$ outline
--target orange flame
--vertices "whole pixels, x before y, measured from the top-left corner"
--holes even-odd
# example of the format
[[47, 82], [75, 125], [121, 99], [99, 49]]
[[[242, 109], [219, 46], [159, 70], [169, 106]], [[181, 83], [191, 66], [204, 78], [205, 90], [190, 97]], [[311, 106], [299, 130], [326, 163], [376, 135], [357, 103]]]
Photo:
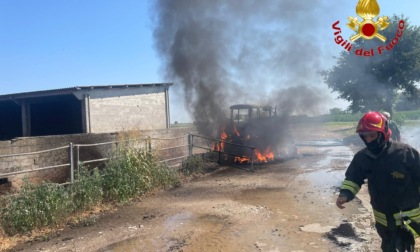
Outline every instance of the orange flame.
[[[224, 142], [220, 142], [215, 144], [214, 144], [212, 149], [216, 151], [223, 151], [224, 149]], [[228, 136], [224, 129], [223, 130], [220, 137], [221, 139], [221, 140], [225, 141], [226, 140]]]
[[248, 157], [242, 156], [244, 157], [240, 157], [236, 156], [234, 159], [234, 162], [242, 164], [245, 163], [250, 163], [251, 161]]
[[[274, 153], [271, 149], [271, 146], [268, 146], [266, 149], [261, 151], [257, 149], [256, 148], [254, 152], [255, 157], [253, 160], [256, 162], [262, 162], [266, 163], [270, 161], [274, 161]], [[234, 162], [242, 164], [247, 163], [251, 163], [251, 158], [247, 156], [235, 156], [234, 158]], [[223, 152], [224, 150], [225, 144], [224, 142], [220, 142], [214, 144], [212, 149], [215, 151]], [[226, 132], [224, 128], [219, 138], [223, 141], [227, 141], [231, 142], [232, 140], [228, 134]], [[234, 133], [238, 136], [242, 135], [241, 134], [236, 127], [235, 125], [233, 128], [233, 133]], [[249, 135], [247, 135], [245, 140], [248, 140], [252, 137]], [[224, 159], [227, 159], [227, 156], [225, 155]]]
[[237, 129], [235, 125], [234, 126], [233, 130], [236, 135], [239, 136], [240, 136], [240, 133]]
[[[255, 151], [256, 158], [256, 162], [266, 163], [270, 161], [274, 161], [274, 153], [275, 152], [271, 151], [271, 146], [267, 147], [265, 151], [262, 152], [257, 149]], [[251, 161], [252, 160], [248, 157], [244, 156], [241, 157], [237, 156], [234, 158], [234, 162], [242, 164], [245, 163], [250, 163]]]
[[259, 162], [265, 162], [265, 163], [269, 161], [274, 161], [274, 154], [271, 150], [271, 146], [267, 147], [265, 151], [261, 152], [257, 149], [256, 151], [255, 149], [255, 153]]
[[221, 139], [224, 140], [226, 139], [228, 135], [227, 134], [223, 129], [223, 132], [221, 134]]

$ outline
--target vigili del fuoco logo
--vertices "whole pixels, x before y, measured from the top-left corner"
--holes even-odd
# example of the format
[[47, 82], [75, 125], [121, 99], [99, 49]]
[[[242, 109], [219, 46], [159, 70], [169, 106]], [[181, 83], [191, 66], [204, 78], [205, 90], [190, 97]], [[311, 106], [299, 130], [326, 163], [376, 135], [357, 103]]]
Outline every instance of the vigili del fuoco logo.
[[[345, 25], [356, 33], [350, 37], [350, 41], [344, 39], [341, 35], [341, 30], [339, 27], [339, 21], [337, 21], [331, 26], [334, 30], [335, 42], [349, 52], [352, 52], [352, 42], [353, 42], [359, 39], [367, 39], [365, 40], [377, 39], [385, 43], [375, 48], [360, 48], [353, 51], [357, 56], [371, 57], [377, 54], [382, 55], [385, 50], [390, 51], [398, 44], [400, 38], [402, 37], [405, 24], [403, 20], [400, 20], [398, 24], [398, 28], [393, 39], [387, 42], [387, 38], [383, 35], [380, 32], [388, 28], [389, 24], [388, 20], [388, 16], [378, 16], [380, 12], [380, 8], [376, 0], [359, 0], [356, 9], [357, 17], [348, 17], [349, 22]], [[359, 20], [359, 16], [363, 20]]]

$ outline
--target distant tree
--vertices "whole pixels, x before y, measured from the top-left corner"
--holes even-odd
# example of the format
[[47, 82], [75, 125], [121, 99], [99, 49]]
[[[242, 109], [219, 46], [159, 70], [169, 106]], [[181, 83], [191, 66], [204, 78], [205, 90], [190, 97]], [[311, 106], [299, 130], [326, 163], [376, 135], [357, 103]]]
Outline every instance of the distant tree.
[[341, 115], [346, 114], [346, 111], [343, 110], [339, 108], [335, 107], [331, 109], [330, 110], [330, 115]]
[[[371, 40], [361, 39], [354, 41], [350, 52], [343, 50], [340, 55], [335, 66], [331, 69], [327, 70], [321, 72], [326, 83], [331, 89], [339, 94], [339, 98], [346, 100], [350, 102], [348, 110], [354, 113], [359, 112], [365, 112], [369, 110], [383, 110], [392, 112], [397, 94], [397, 91], [401, 90], [402, 95], [410, 100], [416, 100], [418, 96], [418, 92], [415, 85], [420, 79], [420, 28], [417, 26], [411, 26], [408, 18], [395, 16], [389, 19], [390, 23], [389, 27], [378, 32], [387, 38], [385, 43], [375, 38]], [[391, 47], [393, 39], [396, 38], [396, 33], [400, 20], [404, 20], [403, 36], [398, 39], [398, 43], [390, 50], [386, 50], [385, 46]], [[359, 49], [368, 50], [373, 49], [376, 55], [369, 57], [356, 55], [355, 51]], [[378, 54], [378, 46], [383, 46], [384, 50], [381, 55]]]
[[[420, 108], [420, 98], [419, 100], [420, 95], [418, 95], [417, 99], [409, 98], [406, 97], [400, 94], [399, 94], [397, 98], [397, 101], [395, 105], [395, 110], [398, 111], [402, 111], [419, 110]], [[417, 93], [420, 94], [420, 91], [418, 90], [417, 89]]]

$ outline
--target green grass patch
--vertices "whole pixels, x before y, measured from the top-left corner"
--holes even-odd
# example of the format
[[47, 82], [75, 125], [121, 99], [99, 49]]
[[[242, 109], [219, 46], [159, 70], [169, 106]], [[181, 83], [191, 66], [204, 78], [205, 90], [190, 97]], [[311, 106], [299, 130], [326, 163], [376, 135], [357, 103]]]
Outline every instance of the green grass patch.
[[102, 186], [103, 180], [101, 176], [100, 171], [96, 168], [91, 171], [85, 167], [79, 167], [79, 173], [75, 176], [76, 182], [71, 184], [69, 189], [72, 195], [72, 200], [75, 211], [83, 211], [90, 210], [97, 205], [101, 204], [103, 197], [103, 190]]
[[62, 221], [65, 217], [73, 211], [73, 207], [71, 193], [62, 186], [50, 183], [43, 183], [36, 186], [27, 181], [26, 181], [18, 194], [12, 195], [6, 199], [1, 210], [1, 224], [5, 232], [9, 235], [13, 235], [19, 233], [26, 233], [32, 231], [33, 229], [47, 226], [56, 225]]
[[[341, 114], [323, 115], [307, 118], [302, 122], [323, 122], [327, 123], [332, 122], [358, 122], [363, 115], [365, 113], [358, 113], [354, 114]], [[396, 111], [393, 116], [393, 120], [400, 126], [404, 125], [405, 120], [419, 120], [420, 118], [420, 110], [415, 110], [417, 111]]]
[[159, 163], [157, 158], [151, 151], [131, 149], [118, 150], [117, 157], [112, 159], [107, 165], [103, 175], [103, 187], [106, 200], [111, 201], [124, 202], [135, 196], [141, 195], [158, 187], [166, 188], [175, 186], [179, 184], [179, 177], [176, 172], [168, 168], [163, 164]]
[[[82, 166], [75, 176], [76, 180], [74, 184], [61, 185], [46, 182], [38, 185], [26, 181], [18, 193], [4, 196], [0, 200], [0, 219], [1, 227], [7, 235], [24, 234], [29, 233], [35, 229], [62, 224], [66, 222], [72, 215], [88, 211], [99, 205], [116, 202], [125, 202], [134, 197], [140, 196], [147, 192], [157, 188], [164, 188], [176, 186], [180, 183], [179, 174], [158, 161], [156, 157], [152, 152], [144, 150], [125, 149], [117, 151], [114, 156], [107, 164], [104, 170], [90, 169]], [[97, 217], [78, 220], [83, 226], [94, 225]]]
[[170, 127], [172, 128], [176, 128], [180, 127], [178, 128], [185, 127], [193, 127], [195, 126], [194, 123], [173, 123], [175, 124], [171, 124]]
[[326, 127], [331, 129], [333, 130], [342, 129], [340, 128], [345, 128], [356, 127], [357, 121], [351, 121], [349, 122], [327, 122], [322, 124], [326, 126]]
[[420, 127], [420, 120], [406, 120], [404, 126], [409, 127]]
[[203, 158], [198, 156], [189, 156], [186, 160], [182, 162], [181, 169], [180, 171], [185, 175], [187, 176], [192, 174], [193, 173], [199, 173], [203, 171], [205, 166], [205, 164]]
[[394, 113], [394, 118], [396, 121], [398, 117], [401, 117], [405, 119], [403, 120], [419, 120], [420, 118], [420, 110], [417, 110], [413, 111], [399, 111]]
[[351, 114], [335, 115], [329, 115], [328, 121], [331, 122], [355, 122], [359, 121], [363, 114], [359, 113], [355, 114]]

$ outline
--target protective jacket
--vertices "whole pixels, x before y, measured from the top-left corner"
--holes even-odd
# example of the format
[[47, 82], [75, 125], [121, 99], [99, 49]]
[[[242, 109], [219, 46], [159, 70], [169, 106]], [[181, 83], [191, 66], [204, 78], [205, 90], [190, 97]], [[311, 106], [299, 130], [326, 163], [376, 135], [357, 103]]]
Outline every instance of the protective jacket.
[[420, 196], [420, 161], [419, 154], [415, 149], [408, 145], [403, 143], [390, 140], [387, 143], [383, 151], [376, 156], [366, 148], [362, 149], [355, 155], [348, 168], [345, 174], [346, 177], [343, 183], [340, 191], [340, 195], [344, 195], [351, 201], [358, 192], [366, 178], [368, 185], [368, 189], [371, 199], [371, 204], [374, 211], [375, 221], [385, 226], [391, 221], [398, 226], [401, 225], [401, 218], [408, 217], [415, 222], [420, 223], [420, 212], [419, 208]]

